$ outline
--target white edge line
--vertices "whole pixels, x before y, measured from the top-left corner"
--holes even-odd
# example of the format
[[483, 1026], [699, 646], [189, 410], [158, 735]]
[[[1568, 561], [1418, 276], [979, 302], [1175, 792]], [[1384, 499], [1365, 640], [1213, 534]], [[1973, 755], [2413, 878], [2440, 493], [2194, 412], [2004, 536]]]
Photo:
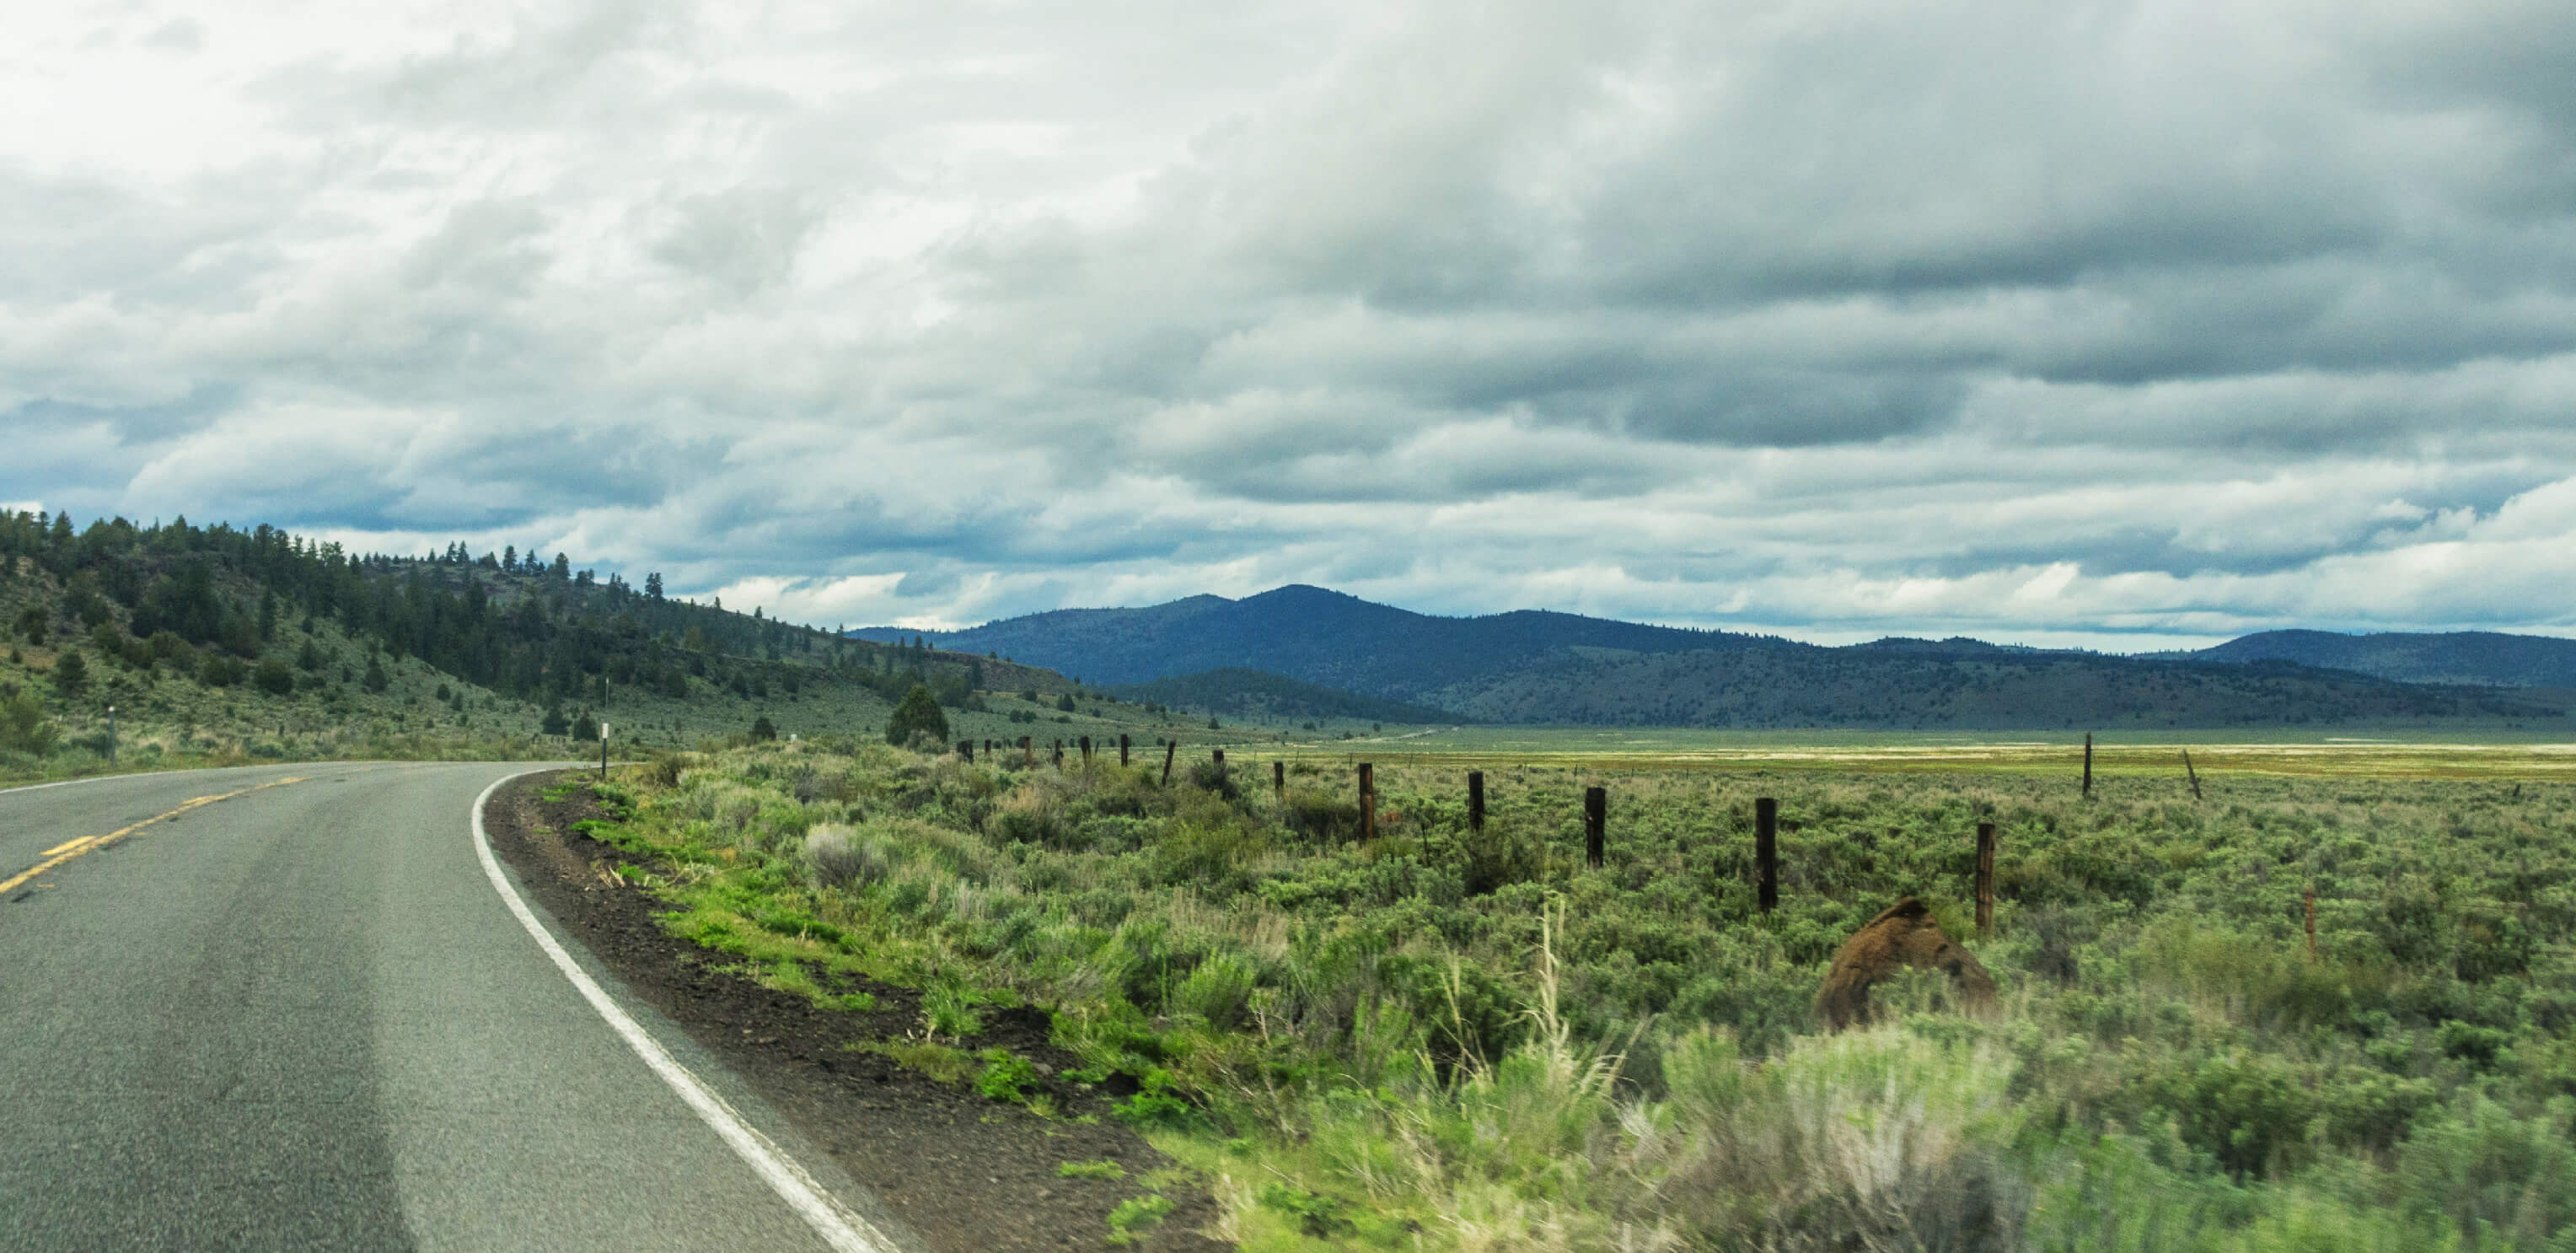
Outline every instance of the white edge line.
[[488, 878], [516, 918], [588, 1002], [663, 1081], [830, 1246], [845, 1253], [898, 1253], [898, 1247], [865, 1219], [832, 1196], [801, 1165], [746, 1121], [726, 1102], [676, 1059], [604, 992], [541, 923], [501, 870], [489, 845], [483, 817], [486, 802], [502, 784], [536, 771], [531, 769], [496, 780], [477, 797], [472, 809], [472, 831], [478, 857]]

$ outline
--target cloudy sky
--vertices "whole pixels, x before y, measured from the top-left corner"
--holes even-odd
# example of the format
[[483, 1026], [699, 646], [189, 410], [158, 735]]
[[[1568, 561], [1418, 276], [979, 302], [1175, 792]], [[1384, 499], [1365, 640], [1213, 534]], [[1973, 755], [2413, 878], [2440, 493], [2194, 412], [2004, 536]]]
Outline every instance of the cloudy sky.
[[963, 624], [1030, 610], [1316, 583], [1435, 613], [1542, 607], [1839, 641], [1901, 632], [2144, 648], [2268, 627], [2576, 629], [2576, 7], [2500, 2], [1955, 0], [1740, 3], [653, 3], [69, 3], [14, 12], [0, 50], [0, 502], [134, 516], [274, 523], [379, 550], [516, 544], [815, 623]]

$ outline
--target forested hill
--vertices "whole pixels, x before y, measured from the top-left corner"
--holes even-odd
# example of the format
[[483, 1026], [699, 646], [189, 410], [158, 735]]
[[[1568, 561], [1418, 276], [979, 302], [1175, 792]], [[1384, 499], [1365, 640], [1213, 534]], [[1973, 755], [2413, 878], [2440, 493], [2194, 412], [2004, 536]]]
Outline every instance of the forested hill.
[[[378, 734], [496, 737], [563, 732], [603, 706], [646, 742], [689, 743], [696, 735], [738, 733], [762, 720], [811, 733], [867, 731], [913, 683], [927, 684], [945, 705], [981, 710], [975, 689], [1056, 696], [1075, 691], [1069, 680], [1041, 669], [906, 644], [878, 644], [664, 595], [657, 575], [640, 586], [574, 566], [566, 554], [470, 553], [462, 544], [419, 557], [356, 553], [273, 528], [98, 520], [78, 528], [67, 515], [0, 514], [0, 698], [43, 700], [15, 715], [22, 721], [48, 712], [77, 735], [111, 704], [122, 707], [128, 727], [158, 718], [179, 742], [207, 733], [278, 741], [284, 750], [354, 725]], [[37, 749], [0, 741], [0, 756]]]
[[[926, 638], [942, 647], [977, 653], [990, 652], [1101, 684], [1132, 684], [1232, 667], [1263, 671], [1333, 688], [1399, 699], [1543, 661], [1578, 645], [1645, 653], [1795, 647], [1774, 637], [1653, 626], [1546, 611], [1517, 611], [1481, 617], [1452, 618], [1423, 615], [1313, 586], [1291, 585], [1239, 600], [1203, 595], [1145, 608], [1060, 610], [998, 621], [963, 631], [928, 633]], [[893, 628], [870, 628], [852, 634], [877, 641], [910, 638], [914, 633]]]
[[[2421, 685], [2272, 659], [2252, 666], [2201, 657], [2146, 659], [1998, 646], [1973, 640], [1890, 639], [1836, 649], [1756, 635], [1687, 630], [1532, 611], [1467, 618], [1431, 617], [1312, 587], [1290, 586], [1237, 601], [1206, 595], [1141, 609], [1059, 610], [928, 636], [946, 647], [1004, 655], [1102, 683], [1149, 684], [1239, 667], [1491, 722], [1910, 729], [2181, 728], [2490, 722], [2554, 725], [2565, 722], [2560, 694]], [[863, 633], [895, 639], [892, 629]]]
[[2309, 630], [2282, 630], [2251, 634], [2205, 650], [2176, 655], [2217, 662], [2289, 661], [2312, 667], [2349, 671], [2402, 682], [2486, 685], [2508, 687], [2576, 688], [2576, 640], [2492, 632], [2344, 634]]

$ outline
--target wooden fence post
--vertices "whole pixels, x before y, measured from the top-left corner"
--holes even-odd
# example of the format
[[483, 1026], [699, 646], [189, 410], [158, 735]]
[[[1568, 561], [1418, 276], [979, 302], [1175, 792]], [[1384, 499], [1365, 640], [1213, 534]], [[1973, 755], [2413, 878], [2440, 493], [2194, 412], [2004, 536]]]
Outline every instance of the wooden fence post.
[[1605, 861], [1606, 787], [1595, 786], [1586, 788], [1584, 803], [1586, 846], [1586, 866], [1593, 868], [1601, 868]]
[[2197, 779], [2196, 772], [2187, 749], [2182, 751], [2182, 757], [2190, 782], [2191, 789], [2196, 801], [2203, 800], [2202, 791]]
[[1274, 795], [1284, 798], [1285, 776], [1285, 768], [1284, 761], [1274, 760], [1273, 766], [1274, 786]]
[[975, 757], [975, 745], [972, 739], [958, 741], [958, 751], [965, 764], [973, 764]]
[[1087, 766], [1091, 763], [1093, 756], [1093, 748], [1091, 738], [1087, 735], [1079, 737], [1079, 749], [1081, 762]]
[[1052, 763], [1059, 772], [1063, 770], [1064, 756], [1064, 745], [1062, 739], [1058, 739], [1053, 742], [1052, 751]]
[[1224, 789], [1226, 777], [1225, 751], [1221, 748], [1214, 748], [1212, 752], [1212, 763], [1218, 776], [1220, 792]]
[[1762, 797], [1755, 801], [1757, 901], [1760, 912], [1769, 913], [1776, 909], [1778, 896], [1776, 843], [1777, 803], [1776, 798]]
[[2082, 797], [2089, 799], [2093, 784], [2093, 763], [2094, 753], [2093, 734], [2087, 733], [2085, 737], [2082, 785]]
[[1472, 771], [1467, 774], [1468, 798], [1468, 822], [1472, 832], [1481, 833], [1485, 825], [1485, 804], [1484, 777], [1481, 771]]
[[1162, 773], [1162, 786], [1169, 788], [1177, 747], [1177, 738], [1167, 741], [1167, 751]]
[[1373, 840], [1376, 834], [1376, 797], [1374, 786], [1372, 763], [1362, 762], [1357, 764], [1360, 816], [1360, 837], [1364, 840]]
[[1024, 756], [1024, 766], [1034, 767], [1033, 739], [1029, 736], [1021, 736], [1018, 744]]
[[1119, 740], [1120, 761], [1121, 767], [1127, 767], [1130, 763], [1129, 753], [1130, 745], [1129, 736], [1125, 733], [1121, 733]]
[[1980, 822], [1976, 827], [1975, 925], [1980, 936], [1991, 935], [1993, 928], [1993, 898], [1996, 849], [1996, 827], [1992, 822]]

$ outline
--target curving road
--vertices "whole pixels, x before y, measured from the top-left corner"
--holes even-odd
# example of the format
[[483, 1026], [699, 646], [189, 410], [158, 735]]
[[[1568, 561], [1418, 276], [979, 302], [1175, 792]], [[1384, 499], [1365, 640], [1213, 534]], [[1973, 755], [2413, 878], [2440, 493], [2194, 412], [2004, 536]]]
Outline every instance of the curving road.
[[[0, 793], [1, 881], [0, 964], [0, 1249], [905, 1249], [914, 1245], [862, 1192], [678, 1030], [632, 1001], [575, 950], [573, 957], [641, 1031], [629, 1040], [513, 912], [514, 876], [478, 855], [472, 816], [478, 795], [526, 765], [330, 763], [132, 776]], [[711, 1094], [692, 1106], [680, 1093], [693, 1080]]]

